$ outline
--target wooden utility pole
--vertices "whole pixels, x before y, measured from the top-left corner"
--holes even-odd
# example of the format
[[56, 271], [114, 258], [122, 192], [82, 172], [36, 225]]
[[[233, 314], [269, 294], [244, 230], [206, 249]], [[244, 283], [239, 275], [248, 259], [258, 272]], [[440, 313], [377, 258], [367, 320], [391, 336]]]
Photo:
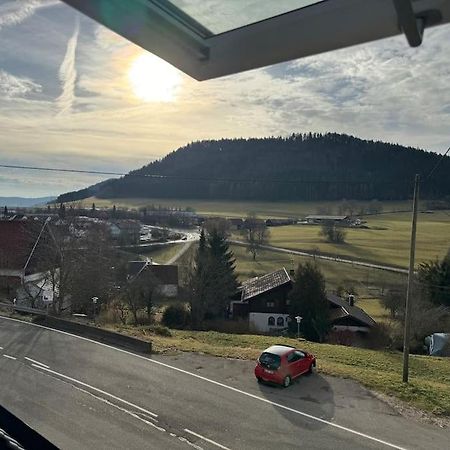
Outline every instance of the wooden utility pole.
[[410, 255], [409, 263], [408, 280], [406, 298], [404, 322], [404, 331], [403, 354], [403, 382], [407, 383], [409, 374], [409, 357], [410, 337], [411, 303], [412, 290], [414, 273], [415, 252], [416, 238], [417, 210], [419, 191], [419, 176], [417, 173], [415, 178], [413, 202], [412, 225], [411, 232]]

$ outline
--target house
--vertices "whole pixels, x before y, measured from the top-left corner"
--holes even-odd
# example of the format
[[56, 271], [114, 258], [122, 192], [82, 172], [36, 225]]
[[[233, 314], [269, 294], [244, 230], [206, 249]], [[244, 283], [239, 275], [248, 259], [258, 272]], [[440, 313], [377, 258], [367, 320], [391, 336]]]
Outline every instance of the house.
[[272, 332], [281, 330], [287, 327], [289, 316], [288, 308], [289, 304], [288, 296], [293, 284], [290, 276], [284, 267], [274, 272], [258, 277], [253, 278], [242, 283], [234, 299], [230, 305], [230, 313], [233, 318], [248, 318], [250, 328], [260, 332]]
[[109, 223], [108, 225], [110, 233], [112, 238], [123, 244], [138, 244], [140, 240], [141, 225], [139, 221], [135, 220], [128, 219], [124, 220], [117, 220]]
[[328, 293], [327, 297], [330, 307], [330, 319], [333, 331], [345, 331], [367, 333], [376, 325], [376, 322], [362, 309], [354, 305], [353, 296], [349, 296], [348, 301], [336, 295]]
[[51, 269], [49, 261], [45, 256], [45, 244], [52, 240], [47, 227], [48, 221], [0, 220], [0, 287], [9, 298], [16, 298], [24, 301], [34, 293], [38, 292], [35, 287], [41, 284], [47, 278], [47, 271]]
[[[242, 283], [230, 304], [230, 316], [235, 319], [241, 318], [248, 319], [250, 328], [258, 332], [269, 333], [278, 332], [288, 327], [290, 318], [289, 311], [289, 294], [293, 286], [292, 276], [294, 272], [289, 273], [283, 268], [271, 273], [250, 279]], [[354, 305], [353, 295], [346, 300], [328, 292], [327, 297], [329, 303], [331, 331], [338, 333], [342, 332], [351, 333], [368, 333], [376, 324], [372, 318], [360, 308]]]
[[290, 219], [288, 218], [284, 219], [280, 219], [270, 218], [266, 220], [265, 223], [267, 227], [272, 227], [281, 226], [292, 225], [296, 223], [298, 221], [295, 219]]
[[131, 280], [136, 279], [145, 271], [154, 277], [157, 288], [157, 292], [164, 297], [173, 298], [178, 296], [178, 266], [174, 265], [164, 265], [154, 264], [150, 259], [145, 261], [130, 261], [128, 264], [128, 279]]
[[309, 215], [305, 217], [305, 219], [308, 224], [322, 224], [328, 222], [333, 222], [337, 224], [347, 225], [350, 224], [351, 220], [349, 216], [345, 215]]
[[230, 224], [230, 229], [234, 231], [237, 231], [242, 229], [244, 225], [244, 220], [241, 218], [229, 218], [227, 219]]

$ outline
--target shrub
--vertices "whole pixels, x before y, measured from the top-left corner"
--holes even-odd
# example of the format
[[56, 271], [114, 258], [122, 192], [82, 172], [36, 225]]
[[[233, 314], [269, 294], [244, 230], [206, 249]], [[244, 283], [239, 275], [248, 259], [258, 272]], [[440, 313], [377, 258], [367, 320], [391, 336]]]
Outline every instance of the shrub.
[[161, 322], [166, 326], [170, 328], [182, 328], [186, 326], [190, 323], [190, 315], [186, 307], [180, 303], [178, 304], [169, 305], [163, 312]]
[[166, 326], [158, 325], [153, 325], [149, 327], [148, 326], [148, 331], [157, 335], [167, 337], [171, 337], [172, 335], [170, 331]]

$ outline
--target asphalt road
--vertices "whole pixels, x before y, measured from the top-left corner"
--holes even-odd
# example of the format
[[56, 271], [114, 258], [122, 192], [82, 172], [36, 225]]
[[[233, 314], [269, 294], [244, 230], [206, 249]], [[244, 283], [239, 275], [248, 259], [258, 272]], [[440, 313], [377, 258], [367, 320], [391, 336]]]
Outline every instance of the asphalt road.
[[362, 449], [402, 448], [431, 449], [448, 448], [450, 431], [403, 418], [356, 383], [346, 380], [323, 376], [319, 373], [304, 377], [287, 389], [257, 384], [252, 375], [253, 363], [188, 353], [172, 356], [142, 356], [52, 330], [0, 317], [0, 403], [61, 448], [74, 449], [90, 448], [103, 449], [122, 448], [273, 449], [305, 448]]

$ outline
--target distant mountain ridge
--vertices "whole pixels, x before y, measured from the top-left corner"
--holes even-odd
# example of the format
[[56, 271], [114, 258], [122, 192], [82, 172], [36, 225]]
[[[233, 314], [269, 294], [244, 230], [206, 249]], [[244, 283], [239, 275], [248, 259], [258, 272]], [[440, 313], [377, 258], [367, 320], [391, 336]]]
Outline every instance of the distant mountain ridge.
[[[442, 157], [438, 154], [395, 144], [364, 140], [344, 134], [329, 133], [325, 134], [309, 133], [305, 134], [294, 134], [287, 138], [277, 137], [242, 139], [227, 139], [193, 142], [119, 179], [111, 179], [76, 192], [71, 192], [58, 197], [57, 202], [75, 201], [92, 196], [103, 198], [182, 198], [275, 201], [360, 199], [399, 200], [410, 198], [415, 172], [425, 177]], [[450, 195], [450, 157], [445, 157], [431, 178], [421, 184], [421, 198], [440, 198]]]
[[27, 207], [40, 206], [52, 201], [57, 198], [54, 196], [50, 196], [46, 197], [31, 198], [25, 197], [0, 197], [0, 206], [3, 207], [5, 206], [9, 208], [12, 207]]

